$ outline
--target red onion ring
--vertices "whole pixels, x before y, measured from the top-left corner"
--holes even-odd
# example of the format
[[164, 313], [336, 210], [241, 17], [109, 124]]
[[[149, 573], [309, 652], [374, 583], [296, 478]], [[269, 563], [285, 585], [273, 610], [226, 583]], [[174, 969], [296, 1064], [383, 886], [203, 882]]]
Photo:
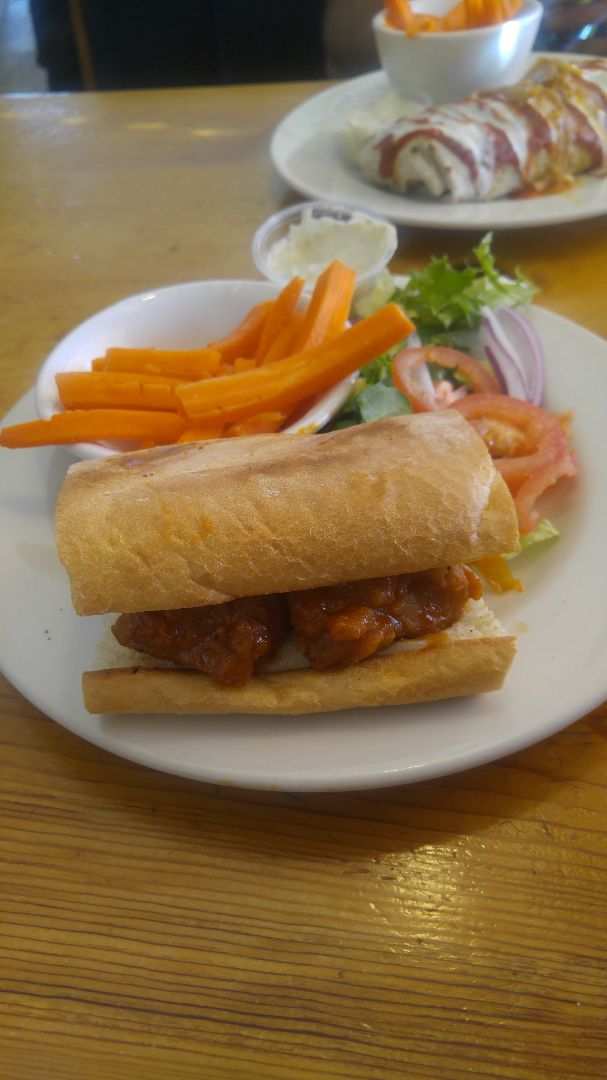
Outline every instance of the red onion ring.
[[480, 339], [485, 352], [505, 393], [538, 406], [543, 402], [545, 380], [543, 351], [539, 337], [529, 321], [517, 311], [507, 307], [492, 309], [485, 307], [482, 312]]

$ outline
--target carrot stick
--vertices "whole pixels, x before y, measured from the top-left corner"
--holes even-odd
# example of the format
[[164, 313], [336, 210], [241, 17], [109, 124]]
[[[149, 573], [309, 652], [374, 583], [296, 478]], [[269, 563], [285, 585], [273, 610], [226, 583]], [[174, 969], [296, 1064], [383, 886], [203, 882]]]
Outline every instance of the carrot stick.
[[179, 384], [179, 380], [167, 380], [157, 383], [154, 378], [119, 372], [85, 371], [60, 373], [56, 374], [56, 382], [61, 402], [65, 409], [87, 409], [100, 407], [159, 410], [176, 412], [180, 410], [180, 403], [175, 394], [175, 387]]
[[459, 0], [461, 1], [442, 17], [442, 31], [456, 31], [466, 29], [466, 13], [465, 0]]
[[211, 343], [207, 347], [219, 350], [223, 361], [230, 362], [239, 357], [249, 357], [254, 356], [265, 324], [274, 303], [273, 299], [261, 303], [253, 307], [242, 322], [229, 334], [223, 338]]
[[208, 381], [208, 393], [202, 393], [202, 382], [186, 384], [179, 388], [178, 396], [187, 417], [198, 417], [198, 407], [204, 411], [208, 408], [221, 407], [225, 405], [246, 404], [253, 392], [256, 397], [274, 389], [286, 376], [286, 372], [295, 370], [305, 365], [310, 353], [306, 353], [285, 360], [281, 364], [265, 365], [247, 372], [227, 374]]
[[498, 24], [514, 17], [519, 13], [523, 0], [462, 0], [442, 17], [431, 16], [413, 12], [406, 0], [385, 0], [385, 13], [386, 25], [394, 29], [400, 29], [410, 36], [437, 31], [453, 31], [478, 28]]
[[232, 363], [228, 363], [222, 361], [216, 374], [216, 376], [222, 377], [225, 376], [229, 376], [234, 374], [234, 367]]
[[391, 28], [405, 31], [407, 28], [408, 15], [410, 11], [407, 0], [385, 0], [385, 16], [386, 24]]
[[258, 367], [249, 371], [237, 374], [231, 369], [223, 376], [219, 376], [211, 380], [206, 380], [206, 386], [203, 392], [203, 382], [184, 384], [175, 390], [187, 415], [196, 415], [190, 412], [190, 403], [204, 402], [205, 407], [219, 407], [225, 404], [246, 403], [254, 390], [256, 396], [272, 389], [291, 372], [307, 365], [317, 352], [322, 354], [323, 345], [316, 350], [312, 350], [286, 358], [280, 363]]
[[188, 403], [200, 400], [215, 405], [246, 403], [254, 387], [257, 394], [273, 388], [286, 373], [307, 366], [313, 360], [317, 353], [323, 356], [325, 347], [320, 345], [317, 349], [291, 355], [279, 363], [268, 364], [235, 374], [232, 365], [225, 365], [226, 370], [213, 379], [204, 380], [205, 386], [203, 390], [203, 380], [191, 383], [183, 383], [175, 389], [186, 415], [190, 415]]
[[480, 15], [483, 25], [492, 25], [504, 21], [503, 14], [501, 10], [501, 0], [481, 0], [480, 7]]
[[487, 556], [477, 561], [475, 565], [483, 575], [488, 583], [496, 592], [501, 593], [513, 590], [524, 592], [523, 584], [514, 577], [506, 560], [502, 555], [496, 556]]
[[484, 0], [465, 0], [467, 17], [466, 22], [467, 28], [478, 28], [483, 26], [485, 17], [484, 4]]
[[293, 354], [295, 342], [300, 332], [303, 323], [304, 312], [294, 312], [289, 322], [276, 338], [264, 357], [262, 362], [264, 365], [276, 362], [283, 359], [288, 356]]
[[390, 28], [403, 30], [408, 36], [415, 36], [420, 33], [425, 33], [441, 29], [441, 19], [436, 17], [413, 12], [407, 0], [386, 0], [386, 23]]
[[[147, 383], [152, 382], [156, 385], [174, 386], [181, 383], [195, 380], [160, 374], [148, 374], [131, 371], [108, 371], [105, 358], [98, 358], [92, 361], [90, 371], [86, 371], [87, 374], [103, 374], [114, 379], [135, 380]], [[72, 372], [75, 374], [80, 372]]]
[[13, 425], [0, 430], [0, 447], [17, 448], [106, 440], [152, 441], [161, 444], [176, 442], [185, 426], [184, 420], [174, 413], [121, 409], [96, 409], [92, 410], [73, 410], [56, 414], [47, 420], [36, 420]]
[[295, 343], [296, 351], [301, 352], [330, 340], [343, 330], [349, 313], [356, 282], [356, 273], [339, 261], [335, 259], [318, 278], [305, 314], [301, 331]]
[[103, 358], [104, 366], [98, 365], [97, 361], [93, 361], [93, 370], [120, 371], [145, 375], [162, 375], [185, 380], [194, 380], [216, 374], [222, 358], [216, 349], [169, 350], [150, 348], [141, 349], [129, 348], [109, 348]]
[[224, 379], [219, 378], [175, 388], [187, 415], [213, 422], [242, 420], [262, 411], [284, 411], [288, 413], [301, 401], [325, 390], [408, 336], [414, 326], [397, 305], [390, 304], [346, 330], [338, 337], [313, 350], [289, 358], [283, 361]]
[[179, 443], [195, 441], [205, 441], [221, 437], [223, 430], [223, 424], [207, 425], [194, 424], [185, 428], [177, 440]]
[[286, 413], [276, 412], [261, 412], [245, 420], [228, 425], [225, 429], [224, 433], [226, 437], [237, 437], [249, 435], [271, 433], [277, 432], [283, 425], [286, 419]]
[[269, 349], [283, 329], [288, 325], [305, 283], [303, 278], [295, 276], [281, 291], [275, 299], [263, 329], [260, 340], [255, 353], [255, 357], [258, 362], [263, 361]]
[[415, 13], [412, 17], [412, 25], [409, 31], [412, 37], [418, 34], [440, 31], [442, 28], [442, 21], [439, 17]]
[[236, 373], [251, 370], [257, 366], [255, 359], [243, 358], [236, 358], [231, 366], [232, 366], [233, 372]]
[[520, 12], [522, 5], [522, 0], [502, 0], [502, 5], [504, 12], [504, 20], [509, 20], [515, 18]]
[[[187, 415], [197, 416], [208, 410], [229, 406], [244, 405], [252, 399], [263, 398], [264, 394], [272, 392], [292, 375], [302, 369], [311, 371], [329, 369], [333, 359], [345, 355], [351, 371], [373, 358], [389, 347], [380, 345], [385, 329], [389, 334], [392, 323], [398, 327], [392, 344], [396, 344], [411, 332], [412, 324], [396, 305], [389, 305], [380, 311], [345, 331], [337, 338], [315, 349], [291, 356], [276, 364], [264, 365], [252, 371], [222, 379], [218, 378], [185, 385], [176, 388], [176, 394], [180, 399]], [[329, 373], [329, 386], [332, 379]]]

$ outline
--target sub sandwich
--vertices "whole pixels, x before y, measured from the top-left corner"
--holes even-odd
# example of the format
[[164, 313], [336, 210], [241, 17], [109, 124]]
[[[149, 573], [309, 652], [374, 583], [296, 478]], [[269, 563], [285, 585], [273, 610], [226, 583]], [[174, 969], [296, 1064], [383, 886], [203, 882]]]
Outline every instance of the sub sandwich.
[[568, 177], [603, 169], [607, 161], [607, 59], [578, 57], [575, 64], [559, 59], [539, 59], [522, 82], [506, 88], [478, 91], [461, 102], [428, 108], [412, 117], [403, 117], [370, 138], [359, 150], [357, 165], [369, 180], [403, 194], [417, 194], [434, 198], [445, 197], [454, 201], [493, 200], [529, 189], [540, 191], [561, 190]]
[[513, 501], [480, 436], [455, 411], [398, 417], [321, 435], [267, 435], [177, 445], [78, 463], [69, 469], [57, 503], [57, 551], [70, 579], [73, 604], [78, 615], [117, 613], [111, 631], [121, 658], [83, 676], [84, 702], [90, 712], [193, 714], [265, 713], [292, 714], [427, 701], [500, 689], [515, 652], [515, 640], [504, 632], [482, 598], [482, 584], [471, 566], [477, 559], [514, 550], [519, 540]]

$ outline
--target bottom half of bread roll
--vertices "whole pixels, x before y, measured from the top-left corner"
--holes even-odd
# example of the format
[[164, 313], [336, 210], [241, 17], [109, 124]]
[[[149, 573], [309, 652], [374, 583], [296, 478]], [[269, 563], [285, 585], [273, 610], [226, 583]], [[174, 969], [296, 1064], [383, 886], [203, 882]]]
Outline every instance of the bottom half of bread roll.
[[499, 690], [516, 652], [516, 639], [508, 635], [482, 599], [469, 599], [457, 621], [449, 629], [420, 640], [403, 640], [352, 666], [322, 670], [312, 669], [292, 638], [286, 641], [265, 665], [261, 666], [246, 683], [225, 685], [200, 672], [171, 666], [117, 645], [102, 644], [101, 658], [106, 667], [83, 674], [83, 695], [86, 708], [90, 713], [169, 714], [281, 714], [292, 715], [368, 707], [412, 704]]

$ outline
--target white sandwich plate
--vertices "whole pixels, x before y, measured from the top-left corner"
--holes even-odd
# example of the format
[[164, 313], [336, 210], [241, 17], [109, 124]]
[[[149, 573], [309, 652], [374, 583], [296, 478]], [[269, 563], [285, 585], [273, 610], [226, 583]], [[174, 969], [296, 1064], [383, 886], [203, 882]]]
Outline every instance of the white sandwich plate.
[[[389, 709], [365, 709], [303, 717], [220, 716], [216, 717], [134, 716], [91, 716], [82, 708], [81, 671], [97, 666], [97, 645], [108, 622], [105, 617], [78, 618], [73, 612], [66, 575], [58, 563], [54, 544], [54, 505], [71, 457], [59, 448], [0, 452], [0, 584], [4, 612], [0, 627], [0, 668], [13, 685], [39, 709], [73, 733], [119, 756], [171, 773], [213, 783], [282, 790], [350, 790], [401, 784], [452, 773], [502, 757], [538, 741], [567, 726], [607, 699], [607, 615], [604, 543], [607, 532], [607, 489], [604, 472], [607, 450], [604, 404], [607, 399], [607, 342], [560, 317], [533, 306], [529, 314], [541, 338], [547, 358], [547, 408], [573, 411], [573, 442], [581, 468], [577, 480], [563, 482], [542, 500], [542, 510], [561, 529], [561, 539], [526, 553], [513, 565], [527, 591], [486, 598], [508, 631], [518, 636], [518, 653], [502, 691], [472, 698]], [[16, 423], [35, 415], [31, 391], [9, 414], [5, 423]]]

